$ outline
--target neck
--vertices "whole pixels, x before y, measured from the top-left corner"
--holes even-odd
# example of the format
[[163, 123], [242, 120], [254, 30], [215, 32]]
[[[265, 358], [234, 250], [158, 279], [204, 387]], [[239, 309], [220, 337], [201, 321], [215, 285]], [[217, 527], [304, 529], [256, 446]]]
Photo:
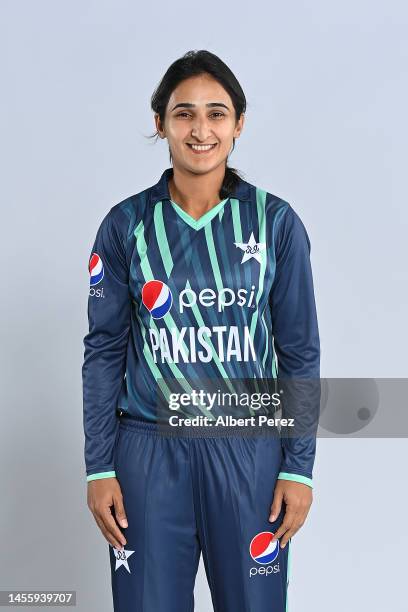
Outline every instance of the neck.
[[223, 183], [225, 172], [225, 165], [221, 164], [211, 172], [204, 174], [196, 174], [174, 167], [173, 170], [173, 175], [169, 180], [168, 184], [171, 199], [181, 206], [192, 216], [201, 215], [220, 202], [219, 192]]

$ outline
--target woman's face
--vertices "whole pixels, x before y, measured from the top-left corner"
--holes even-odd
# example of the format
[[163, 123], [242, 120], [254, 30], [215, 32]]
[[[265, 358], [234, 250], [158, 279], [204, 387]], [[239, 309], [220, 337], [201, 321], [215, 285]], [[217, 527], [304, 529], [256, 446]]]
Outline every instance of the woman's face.
[[[172, 93], [166, 109], [164, 125], [160, 122], [159, 115], [155, 115], [156, 128], [161, 138], [167, 138], [172, 156], [173, 166], [198, 174], [204, 174], [213, 170], [221, 164], [225, 166], [229, 154], [233, 144], [233, 138], [238, 138], [243, 128], [244, 118], [243, 112], [237, 123], [235, 116], [235, 110], [229, 95], [219, 82], [207, 74], [203, 74], [183, 80]], [[195, 152], [192, 147], [193, 144], [216, 145], [207, 151]]]

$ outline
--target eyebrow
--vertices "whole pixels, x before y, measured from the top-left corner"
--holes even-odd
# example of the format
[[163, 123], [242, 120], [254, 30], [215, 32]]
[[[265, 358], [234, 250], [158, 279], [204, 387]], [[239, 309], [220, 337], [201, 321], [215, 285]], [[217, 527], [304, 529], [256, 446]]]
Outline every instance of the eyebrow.
[[[191, 108], [195, 108], [196, 105], [192, 103], [185, 102], [183, 103], [178, 103], [172, 110], [173, 112], [176, 108], [180, 107]], [[229, 110], [228, 106], [223, 103], [219, 102], [212, 102], [205, 105], [208, 107], [223, 107]]]

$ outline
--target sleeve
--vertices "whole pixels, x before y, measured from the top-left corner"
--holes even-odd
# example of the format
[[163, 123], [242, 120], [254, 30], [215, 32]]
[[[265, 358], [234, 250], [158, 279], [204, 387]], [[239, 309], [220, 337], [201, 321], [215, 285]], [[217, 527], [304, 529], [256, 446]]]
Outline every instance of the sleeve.
[[84, 359], [82, 369], [83, 401], [83, 423], [85, 438], [84, 451], [87, 481], [116, 476], [114, 462], [114, 449], [118, 428], [116, 409], [117, 400], [126, 371], [126, 356], [130, 325], [130, 312], [131, 300], [129, 291], [128, 268], [126, 261], [127, 219], [125, 213], [114, 207], [108, 213], [99, 227], [89, 260], [90, 287], [88, 301], [88, 313], [89, 331], [84, 338]]
[[300, 482], [313, 487], [312, 474], [316, 448], [316, 434], [320, 404], [320, 343], [310, 257], [310, 241], [303, 223], [289, 203], [277, 223], [275, 243], [276, 263], [275, 277], [271, 288], [270, 301], [274, 346], [278, 362], [278, 387], [284, 390], [282, 397], [282, 417], [293, 417], [295, 422], [295, 435], [286, 433], [281, 437], [283, 457], [278, 478]]

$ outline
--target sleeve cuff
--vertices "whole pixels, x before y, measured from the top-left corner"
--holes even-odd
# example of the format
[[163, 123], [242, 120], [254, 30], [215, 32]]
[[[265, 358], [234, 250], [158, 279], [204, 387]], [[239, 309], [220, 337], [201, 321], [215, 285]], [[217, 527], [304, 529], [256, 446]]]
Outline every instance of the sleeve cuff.
[[280, 479], [292, 481], [301, 483], [309, 486], [313, 489], [313, 484], [312, 479], [301, 475], [291, 473], [283, 472], [279, 472], [278, 477], [276, 478]]
[[103, 472], [92, 474], [87, 476], [87, 480], [88, 482], [94, 480], [101, 479], [105, 478], [116, 477], [116, 475], [115, 471], [106, 471], [108, 472]]

